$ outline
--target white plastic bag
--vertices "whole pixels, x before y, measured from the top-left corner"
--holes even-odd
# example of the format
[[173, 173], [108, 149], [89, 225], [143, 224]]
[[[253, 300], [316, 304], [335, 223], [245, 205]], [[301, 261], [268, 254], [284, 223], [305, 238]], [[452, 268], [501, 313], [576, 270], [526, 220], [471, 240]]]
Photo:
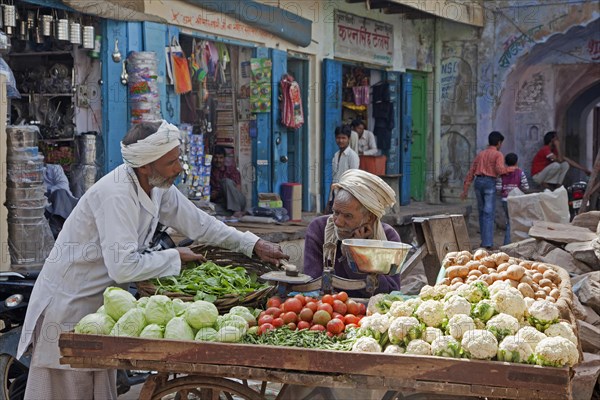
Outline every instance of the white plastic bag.
[[511, 230], [511, 234], [513, 241], [523, 240], [529, 237], [528, 233], [534, 221], [542, 221], [560, 223], [569, 223], [568, 193], [562, 185], [561, 187], [553, 191], [547, 190], [541, 193], [525, 194], [517, 188], [511, 191], [508, 196], [508, 206]]

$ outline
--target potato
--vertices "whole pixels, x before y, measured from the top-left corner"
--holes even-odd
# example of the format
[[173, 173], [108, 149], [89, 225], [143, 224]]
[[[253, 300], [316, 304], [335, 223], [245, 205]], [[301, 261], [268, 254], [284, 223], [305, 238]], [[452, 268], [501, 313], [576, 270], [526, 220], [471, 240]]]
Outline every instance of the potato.
[[473, 275], [469, 276], [468, 277], [466, 280], [466, 283], [468, 283], [478, 280], [478, 277]]
[[476, 269], [474, 270], [469, 271], [468, 275], [469, 277], [472, 276], [478, 277], [482, 275], [482, 272]]
[[506, 263], [499, 264], [497, 268], [497, 272], [501, 273], [502, 272], [507, 270], [510, 265], [510, 264]]
[[507, 262], [512, 265], [513, 264], [514, 264], [518, 265], [521, 260], [518, 259], [513, 257], [510, 257], [508, 261]]
[[530, 284], [530, 285], [534, 291], [535, 292], [539, 291], [540, 290], [541, 290], [540, 286], [536, 283], [534, 282]]
[[523, 260], [518, 263], [518, 264], [526, 269], [530, 270], [532, 267], [533, 262], [525, 260]]
[[518, 287], [517, 288], [521, 293], [524, 297], [536, 298], [535, 297], [535, 293], [531, 286], [529, 284], [525, 283], [519, 283]]
[[558, 274], [554, 271], [549, 269], [544, 272], [543, 273], [543, 277], [550, 280], [554, 283], [556, 283], [559, 278]]
[[451, 285], [453, 285], [457, 283], [464, 283], [463, 279], [459, 277], [456, 277], [451, 280]]
[[492, 278], [489, 274], [482, 274], [479, 278], [479, 280], [484, 281], [488, 286], [492, 284], [494, 280]]
[[542, 274], [538, 272], [539, 273], [534, 273], [534, 275], [532, 277], [533, 281], [537, 283], [538, 283], [543, 279], [543, 275]]
[[494, 257], [497, 264], [501, 264], [506, 262], [509, 260], [510, 256], [503, 252], [495, 253], [495, 254], [491, 256]]
[[459, 255], [456, 259], [456, 264], [459, 265], [466, 265], [470, 260], [471, 262], [471, 256], [463, 255]]
[[451, 282], [449, 278], [444, 278], [440, 283], [443, 285], [450, 285], [450, 281]]
[[483, 274], [488, 274], [489, 272], [489, 268], [487, 266], [480, 264], [478, 268], [479, 271]]
[[466, 266], [456, 265], [455, 266], [449, 267], [446, 271], [446, 276], [452, 280], [456, 277], [465, 278], [468, 274], [469, 270]]
[[518, 288], [519, 282], [511, 279], [508, 279], [506, 280], [512, 287], [517, 288]]
[[490, 257], [487, 257], [480, 260], [481, 264], [486, 266], [489, 268], [496, 268], [497, 266], [496, 261]]
[[552, 289], [551, 293], [550, 291], [550, 296], [555, 299], [556, 299], [557, 301], [560, 296], [560, 290], [556, 288], [554, 289]]
[[507, 270], [506, 269], [508, 278], [513, 280], [518, 281], [523, 277], [525, 273], [525, 269], [521, 266], [513, 264], [509, 266]]
[[479, 250], [476, 250], [473, 256], [473, 259], [476, 260], [480, 260], [488, 256], [489, 254], [486, 250], [482, 249], [477, 249]]
[[503, 271], [499, 273], [499, 276], [501, 280], [506, 280], [508, 279], [508, 275], [507, 271]]
[[536, 268], [539, 272], [543, 274], [543, 273], [549, 269], [550, 268], [546, 265], [542, 263], [538, 263], [537, 268]]
[[546, 278], [539, 280], [539, 284], [542, 288], [545, 287], [551, 287], [553, 283], [548, 279], [544, 279]]
[[470, 261], [465, 264], [465, 265], [469, 270], [469, 271], [478, 269], [478, 268], [480, 265], [481, 264], [477, 261]]
[[459, 257], [463, 256], [466, 257], [470, 257], [468, 258], [472, 259], [472, 255], [469, 251], [463, 250], [465, 251], [460, 251], [457, 256]]
[[532, 277], [526, 274], [520, 279], [520, 282], [526, 284], [530, 285], [534, 282], [533, 281]]
[[556, 301], [556, 299], [555, 298], [551, 296], [548, 296], [544, 299], [553, 303], [557, 302]]
[[492, 282], [494, 282], [501, 279], [500, 276], [500, 274], [494, 272], [494, 273], [489, 274], [489, 275], [492, 280]]
[[546, 292], [542, 290], [540, 290], [535, 292], [535, 299], [545, 299], [547, 296]]

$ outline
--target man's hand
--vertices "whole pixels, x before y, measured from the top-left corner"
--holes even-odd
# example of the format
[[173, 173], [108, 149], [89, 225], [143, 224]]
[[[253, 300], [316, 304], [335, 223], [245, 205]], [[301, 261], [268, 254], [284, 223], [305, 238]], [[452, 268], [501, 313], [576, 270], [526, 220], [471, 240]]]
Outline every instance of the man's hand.
[[461, 194], [460, 199], [464, 201], [467, 199], [467, 195], [468, 195], [467, 191], [463, 191]]
[[263, 261], [265, 261], [275, 265], [279, 265], [281, 259], [288, 260], [290, 257], [284, 253], [279, 245], [277, 244], [259, 239], [256, 243], [253, 250], [256, 255]]
[[374, 233], [372, 225], [367, 223], [367, 224], [362, 225], [355, 229], [352, 235], [353, 238], [358, 239], [372, 239], [374, 235]]
[[179, 253], [180, 259], [183, 265], [184, 264], [193, 261], [198, 261], [202, 262], [206, 261], [205, 257], [203, 255], [194, 253], [189, 247], [177, 247], [176, 249]]

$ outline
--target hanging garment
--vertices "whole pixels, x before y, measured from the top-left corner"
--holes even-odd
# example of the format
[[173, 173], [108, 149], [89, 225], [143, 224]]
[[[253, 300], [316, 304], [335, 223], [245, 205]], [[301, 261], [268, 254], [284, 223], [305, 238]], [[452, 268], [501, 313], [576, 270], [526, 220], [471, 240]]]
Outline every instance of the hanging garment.
[[358, 86], [352, 88], [354, 96], [354, 104], [359, 105], [368, 105], [369, 103], [369, 87], [367, 86]]
[[291, 75], [285, 74], [280, 81], [281, 93], [281, 123], [285, 126], [294, 129], [298, 129], [303, 125], [304, 121], [303, 111], [300, 87]]
[[390, 100], [390, 84], [386, 81], [382, 81], [375, 84], [371, 87], [373, 92], [372, 97], [372, 103], [389, 102]]

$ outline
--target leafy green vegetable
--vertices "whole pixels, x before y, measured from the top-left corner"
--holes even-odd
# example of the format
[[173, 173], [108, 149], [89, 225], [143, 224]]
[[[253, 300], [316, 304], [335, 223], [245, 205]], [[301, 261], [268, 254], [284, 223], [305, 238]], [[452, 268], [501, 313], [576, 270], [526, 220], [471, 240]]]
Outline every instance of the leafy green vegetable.
[[126, 312], [115, 324], [110, 332], [110, 336], [115, 336], [138, 337], [146, 325], [146, 322], [143, 309], [135, 307]]
[[129, 310], [136, 307], [137, 303], [135, 297], [130, 293], [118, 287], [108, 287], [103, 294], [105, 313], [110, 316], [113, 320], [117, 321]]
[[195, 329], [200, 329], [200, 328], [213, 326], [216, 322], [219, 315], [218, 310], [214, 304], [202, 300], [198, 300], [188, 306], [184, 314], [185, 319], [189, 325]]
[[155, 295], [150, 297], [146, 304], [145, 311], [145, 316], [148, 324], [156, 324], [164, 326], [175, 316], [175, 314], [172, 302], [170, 298], [166, 296], [162, 295]]
[[236, 267], [230, 266], [222, 267], [212, 262], [205, 262], [205, 263], [183, 270], [179, 276], [173, 276], [154, 279], [150, 281], [158, 288], [157, 293], [171, 292], [188, 294], [194, 296], [194, 300], [201, 300], [213, 302], [218, 298], [229, 294], [240, 295], [245, 295], [270, 286], [265, 283], [258, 282], [256, 274], [248, 274], [245, 268], [240, 266]]
[[198, 330], [197, 334], [196, 332], [195, 340], [200, 341], [216, 341], [217, 339], [217, 332], [214, 328], [210, 327], [206, 327]]
[[195, 335], [193, 330], [183, 317], [175, 317], [169, 321], [165, 328], [164, 337], [166, 339], [191, 340], [194, 340]]
[[96, 313], [89, 314], [82, 318], [77, 324], [74, 329], [76, 333], [85, 334], [108, 335], [116, 322], [112, 318], [107, 315], [103, 313], [98, 312]]
[[393, 302], [398, 301], [402, 301], [404, 300], [401, 294], [384, 294], [381, 298], [375, 305], [376, 308], [380, 314], [384, 314], [388, 312]]
[[144, 338], [161, 339], [164, 337], [164, 330], [165, 330], [164, 326], [163, 326], [156, 324], [149, 324], [144, 328], [140, 334], [140, 337]]

